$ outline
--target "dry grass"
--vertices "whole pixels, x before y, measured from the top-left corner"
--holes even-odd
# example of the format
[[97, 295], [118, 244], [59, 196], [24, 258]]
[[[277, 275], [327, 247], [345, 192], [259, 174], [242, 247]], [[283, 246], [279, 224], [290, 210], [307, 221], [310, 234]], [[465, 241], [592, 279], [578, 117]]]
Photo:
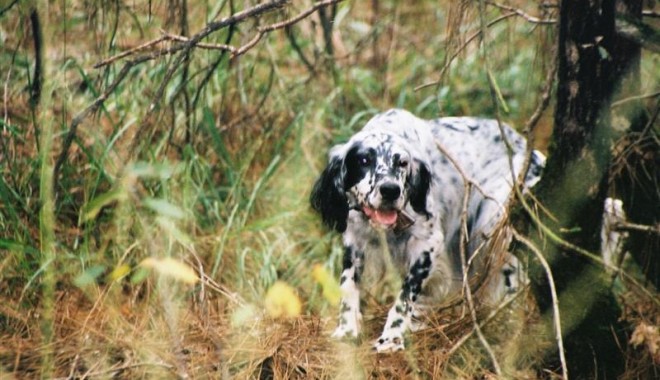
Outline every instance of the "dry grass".
[[[335, 56], [329, 56], [318, 13], [291, 28], [300, 52], [283, 31], [273, 32], [238, 60], [214, 51], [194, 50], [168, 81], [166, 75], [172, 55], [134, 67], [98, 110], [82, 120], [54, 185], [53, 221], [42, 214], [41, 202], [51, 195], [40, 187], [60, 154], [74, 117], [109, 88], [124, 60], [97, 70], [92, 65], [161, 36], [160, 28], [171, 33], [196, 32], [208, 22], [254, 5], [250, 1], [190, 2], [96, 2], [74, 1], [38, 4], [44, 35], [43, 53], [46, 83], [39, 106], [30, 101], [35, 59], [30, 2], [0, 5], [0, 94], [0, 378], [127, 378], [412, 378], [495, 378], [490, 360], [477, 338], [471, 337], [473, 324], [465, 306], [459, 303], [433, 314], [428, 329], [410, 335], [407, 352], [376, 356], [370, 349], [384, 322], [392, 290], [372, 290], [366, 298], [364, 335], [358, 342], [337, 342], [329, 338], [338, 311], [324, 298], [310, 271], [318, 263], [336, 276], [341, 260], [341, 240], [321, 227], [306, 198], [332, 144], [344, 140], [378, 110], [402, 106], [424, 117], [465, 114], [494, 116], [477, 42], [468, 45], [445, 72], [446, 61], [478, 28], [477, 15], [468, 2], [404, 1], [342, 2], [331, 36]], [[489, 28], [493, 69], [510, 111], [505, 120], [521, 127], [533, 111], [544, 79], [553, 31], [512, 17]], [[491, 318], [489, 309], [480, 309], [479, 316], [506, 378], [552, 378], [558, 371], [551, 353], [555, 346], [527, 293]], [[210, 36], [206, 42], [244, 44], [254, 36], [256, 26], [283, 20], [313, 4], [306, 0]], [[302, 315], [291, 319], [271, 318], [265, 310], [264, 296], [270, 285], [281, 279], [295, 288], [303, 304]], [[201, 280], [193, 286], [154, 272], [143, 273], [140, 263], [150, 258], [172, 257], [194, 269]], [[643, 341], [630, 355], [630, 374], [649, 374], [658, 369]], [[636, 324], [658, 325], [656, 309], [647, 310], [642, 295], [625, 314]], [[541, 148], [546, 145], [551, 118], [549, 110], [537, 129]], [[45, 152], [38, 142], [47, 125], [53, 130], [52, 149]], [[656, 61], [644, 60], [649, 85], [657, 83]], [[415, 91], [416, 86], [435, 80], [443, 70], [442, 84]], [[165, 83], [164, 93], [155, 109], [149, 108], [160, 85]], [[532, 15], [537, 9], [522, 1], [513, 1]], [[489, 20], [501, 16], [501, 10], [488, 8]], [[460, 21], [453, 13], [470, 7]], [[301, 51], [312, 67], [300, 60]]]
[[[156, 295], [154, 289], [141, 289], [145, 294], [141, 300], [134, 300], [134, 292], [119, 288], [92, 296], [72, 289], [57, 292], [56, 336], [50, 347], [43, 346], [39, 329], [39, 314], [6, 318], [0, 358], [3, 368], [21, 378], [38, 378], [40, 374], [44, 350], [53, 350], [55, 366], [54, 378], [89, 377], [135, 378], [156, 377], [202, 378], [211, 376], [243, 378], [436, 378], [452, 374], [456, 377], [490, 376], [485, 353], [480, 353], [479, 342], [470, 339], [450, 357], [447, 351], [472, 329], [472, 323], [461, 306], [437, 314], [429, 323], [431, 327], [409, 336], [409, 349], [405, 352], [379, 356], [371, 351], [371, 343], [383, 325], [386, 311], [383, 307], [373, 304], [367, 309], [364, 336], [359, 342], [339, 342], [329, 338], [329, 333], [335, 322], [333, 318], [310, 315], [289, 319], [274, 319], [259, 310], [237, 323], [230, 323], [238, 309], [224, 295], [208, 292], [206, 299], [200, 301], [198, 291], [192, 294], [184, 289], [169, 289], [168, 294], [180, 293], [176, 302]], [[491, 337], [499, 336], [498, 341], [492, 341], [498, 349], [510, 353], [514, 344], [521, 344], [520, 339], [511, 339], [509, 331], [522, 331], [521, 322], [527, 319], [520, 306], [505, 310], [486, 327]], [[532, 357], [528, 363], [510, 363], [514, 369], [534, 361]], [[155, 285], [148, 282], [142, 285], [146, 288]], [[516, 371], [517, 377], [527, 372]]]

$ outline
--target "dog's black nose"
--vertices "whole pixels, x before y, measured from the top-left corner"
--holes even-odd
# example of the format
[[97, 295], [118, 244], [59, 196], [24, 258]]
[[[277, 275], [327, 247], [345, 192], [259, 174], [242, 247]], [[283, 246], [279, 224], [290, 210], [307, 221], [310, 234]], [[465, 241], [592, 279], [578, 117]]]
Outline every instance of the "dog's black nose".
[[379, 190], [383, 199], [388, 201], [392, 201], [397, 199], [400, 195], [401, 194], [401, 190], [398, 184], [392, 183], [385, 183], [380, 186]]

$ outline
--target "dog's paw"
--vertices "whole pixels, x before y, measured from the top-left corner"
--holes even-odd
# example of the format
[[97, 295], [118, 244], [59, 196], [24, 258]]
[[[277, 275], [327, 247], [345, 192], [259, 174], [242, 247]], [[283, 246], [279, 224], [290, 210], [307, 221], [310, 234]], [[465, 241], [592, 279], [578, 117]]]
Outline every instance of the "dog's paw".
[[362, 317], [361, 313], [341, 313], [339, 320], [339, 324], [331, 336], [336, 339], [341, 339], [348, 338], [353, 339], [357, 338], [360, 332]]
[[332, 338], [337, 339], [356, 339], [359, 333], [359, 331], [355, 328], [350, 327], [346, 324], [340, 324], [334, 331], [331, 336]]
[[373, 348], [376, 352], [381, 353], [387, 353], [401, 351], [405, 349], [403, 334], [399, 331], [384, 331], [380, 338], [374, 343]]

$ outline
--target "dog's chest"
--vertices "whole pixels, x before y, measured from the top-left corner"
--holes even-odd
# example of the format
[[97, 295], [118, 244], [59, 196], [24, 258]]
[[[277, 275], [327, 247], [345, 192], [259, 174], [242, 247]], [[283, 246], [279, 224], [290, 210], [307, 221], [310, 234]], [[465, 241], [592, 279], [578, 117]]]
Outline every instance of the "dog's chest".
[[398, 272], [403, 275], [411, 260], [408, 253], [408, 247], [411, 236], [409, 232], [405, 231], [397, 231], [377, 229], [369, 227], [354, 229], [347, 238], [353, 247], [357, 247], [360, 252], [364, 255], [364, 266], [366, 271], [374, 273], [378, 278], [378, 274], [385, 271], [390, 265]]

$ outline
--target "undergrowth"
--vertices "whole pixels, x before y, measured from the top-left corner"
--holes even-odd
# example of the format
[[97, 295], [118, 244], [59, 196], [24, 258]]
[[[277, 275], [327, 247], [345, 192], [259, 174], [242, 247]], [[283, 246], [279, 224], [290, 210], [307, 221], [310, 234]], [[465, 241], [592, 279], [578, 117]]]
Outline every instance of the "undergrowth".
[[[341, 262], [340, 238], [324, 229], [308, 206], [308, 194], [332, 144], [346, 140], [378, 111], [393, 107], [404, 107], [423, 117], [467, 114], [493, 117], [494, 113], [477, 41], [467, 44], [438, 84], [415, 90], [419, 86], [437, 79], [448, 57], [478, 28], [478, 18], [470, 12], [453, 31], [446, 17], [453, 2], [342, 2], [337, 5], [330, 39], [325, 37], [318, 11], [288, 29], [271, 32], [244, 55], [234, 58], [226, 51], [196, 48], [167, 79], [173, 56], [165, 55], [122, 72], [123, 58], [97, 69], [93, 65], [160, 36], [162, 31], [190, 36], [208, 23], [252, 6], [252, 2], [88, 2], [75, 0], [34, 5], [25, 1], [4, 5], [0, 18], [0, 65], [3, 84], [0, 197], [0, 378], [258, 377], [263, 378], [467, 377], [492, 375], [478, 342], [470, 340], [452, 355], [446, 353], [471, 326], [459, 309], [443, 315], [428, 331], [412, 336], [409, 353], [375, 357], [368, 348], [384, 318], [387, 294], [369, 299], [365, 338], [356, 344], [328, 340], [337, 309], [312, 274], [315, 264], [336, 277]], [[489, 28], [490, 63], [508, 113], [502, 116], [513, 125], [522, 126], [536, 106], [551, 55], [553, 29], [511, 17]], [[302, 1], [211, 34], [203, 43], [243, 45], [251, 39], [258, 25], [285, 20], [313, 4]], [[291, 286], [302, 303], [301, 315], [289, 318], [269, 315], [266, 292], [279, 280]], [[75, 117], [98, 98], [120, 74], [127, 76], [76, 129], [70, 148], [65, 142]], [[507, 363], [512, 375], [530, 376], [531, 358]], [[543, 149], [550, 123], [548, 113], [541, 123], [538, 144]], [[35, 18], [37, 14], [43, 46], [35, 51]], [[521, 315], [503, 319], [529, 323], [523, 310]], [[171, 40], [146, 50], [151, 52], [175, 44]], [[502, 11], [489, 7], [488, 18], [500, 17]], [[643, 67], [658, 67], [656, 56]], [[160, 99], [156, 91], [164, 83]]]

